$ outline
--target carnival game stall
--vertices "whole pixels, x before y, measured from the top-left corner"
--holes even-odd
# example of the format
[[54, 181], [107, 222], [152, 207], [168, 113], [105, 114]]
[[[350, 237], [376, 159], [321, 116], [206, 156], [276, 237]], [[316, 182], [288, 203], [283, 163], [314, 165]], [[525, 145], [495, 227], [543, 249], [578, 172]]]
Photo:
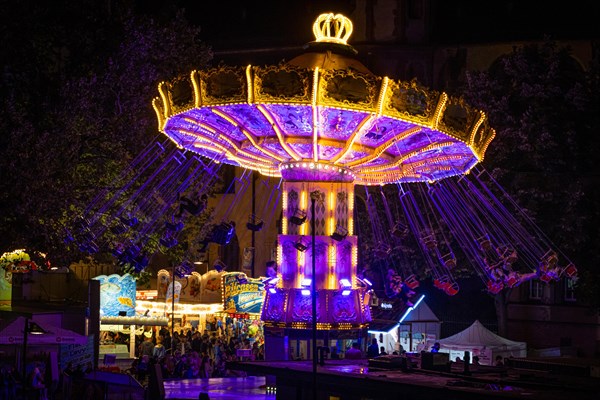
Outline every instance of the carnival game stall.
[[265, 286], [263, 278], [249, 278], [244, 272], [229, 272], [222, 275], [222, 298], [224, 310], [216, 315], [223, 323], [227, 336], [234, 337], [241, 342], [241, 348], [236, 351], [237, 358], [245, 359], [253, 358], [252, 347], [261, 348], [264, 344], [264, 333], [263, 324], [260, 319], [260, 315], [265, 295]]
[[135, 349], [136, 337], [143, 334], [145, 327], [162, 326], [167, 325], [167, 319], [163, 316], [146, 312], [141, 313], [136, 310], [136, 283], [134, 277], [128, 274], [99, 275], [93, 279], [100, 281], [100, 337], [99, 354], [100, 358], [106, 355], [115, 355], [118, 359], [135, 358]]
[[221, 278], [222, 272], [211, 270], [203, 274], [194, 271], [188, 275], [180, 278], [176, 276], [173, 281], [173, 274], [165, 269], [158, 271], [157, 294], [156, 301], [140, 301], [139, 306], [140, 311], [150, 310], [151, 315], [156, 314], [165, 316], [170, 324], [174, 323], [173, 329], [180, 331], [194, 330], [201, 331], [207, 327], [207, 317], [223, 309], [221, 301]]

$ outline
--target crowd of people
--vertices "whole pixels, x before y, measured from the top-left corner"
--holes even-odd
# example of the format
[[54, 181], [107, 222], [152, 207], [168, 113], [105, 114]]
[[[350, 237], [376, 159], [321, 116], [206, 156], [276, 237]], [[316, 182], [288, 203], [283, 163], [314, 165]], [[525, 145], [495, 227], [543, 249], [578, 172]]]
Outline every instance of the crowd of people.
[[[206, 323], [206, 328], [201, 332], [193, 328], [174, 330], [172, 337], [170, 330], [166, 326], [158, 330], [154, 329], [144, 332], [143, 339], [137, 347], [136, 358], [128, 372], [135, 376], [141, 382], [145, 382], [153, 365], [160, 364], [163, 379], [224, 377], [243, 375], [241, 371], [234, 371], [227, 368], [227, 362], [240, 360], [241, 357], [253, 360], [264, 360], [264, 341], [258, 321], [248, 324], [228, 318], [214, 318]], [[241, 352], [237, 350], [246, 350]]]

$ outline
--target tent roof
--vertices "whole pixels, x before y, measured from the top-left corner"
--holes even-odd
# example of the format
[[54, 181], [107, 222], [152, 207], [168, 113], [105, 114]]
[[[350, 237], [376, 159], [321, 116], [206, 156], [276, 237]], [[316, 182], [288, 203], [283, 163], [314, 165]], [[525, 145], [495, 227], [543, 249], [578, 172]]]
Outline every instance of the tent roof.
[[490, 331], [477, 320], [470, 326], [470, 327], [454, 335], [439, 340], [438, 342], [444, 347], [448, 348], [454, 346], [458, 347], [473, 346], [492, 348], [505, 348], [526, 347], [526, 343], [522, 342], [512, 341], [496, 334]]
[[[48, 332], [42, 335], [37, 335], [31, 334], [27, 335], [27, 343], [31, 345], [44, 344], [83, 344], [87, 343], [87, 337], [79, 334], [70, 330], [59, 327], [53, 326], [47, 323], [42, 323], [42, 328]], [[0, 344], [23, 344], [24, 334], [23, 330], [25, 322], [23, 317], [19, 317], [6, 326], [0, 333]]]
[[439, 318], [435, 314], [428, 305], [424, 299], [418, 307], [412, 310], [407, 316], [403, 322], [404, 323], [413, 322], [411, 323], [422, 322], [439, 322]]

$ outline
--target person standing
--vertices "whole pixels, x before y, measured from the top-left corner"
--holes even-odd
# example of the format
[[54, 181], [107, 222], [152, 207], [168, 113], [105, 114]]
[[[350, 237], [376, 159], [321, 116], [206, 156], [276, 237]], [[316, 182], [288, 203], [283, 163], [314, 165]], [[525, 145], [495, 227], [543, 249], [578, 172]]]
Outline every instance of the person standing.
[[370, 345], [368, 346], [367, 351], [367, 357], [369, 358], [373, 358], [379, 356], [379, 348], [378, 343], [376, 338], [373, 338]]
[[347, 350], [346, 349], [345, 358], [348, 359], [358, 359], [362, 358], [362, 353], [360, 349], [360, 344], [357, 342], [353, 342], [351, 348]]
[[35, 389], [35, 390], [39, 391], [39, 400], [47, 400], [47, 396], [46, 387], [44, 383], [44, 377], [39, 367], [36, 366], [31, 374], [30, 383], [31, 388]]
[[166, 349], [164, 345], [163, 344], [163, 340], [162, 336], [158, 336], [157, 338], [157, 342], [153, 349], [153, 352], [152, 356], [155, 361], [156, 362], [161, 363], [164, 358], [166, 354]]
[[148, 331], [143, 333], [143, 340], [141, 344], [140, 345], [139, 352], [139, 356], [141, 357], [145, 355], [149, 357], [152, 357], [154, 349], [154, 344], [152, 340], [152, 331]]

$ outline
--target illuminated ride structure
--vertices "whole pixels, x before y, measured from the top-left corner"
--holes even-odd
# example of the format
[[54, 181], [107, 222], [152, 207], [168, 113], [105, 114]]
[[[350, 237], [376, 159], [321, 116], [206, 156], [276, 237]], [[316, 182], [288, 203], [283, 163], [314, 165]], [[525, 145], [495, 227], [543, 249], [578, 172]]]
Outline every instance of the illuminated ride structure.
[[382, 185], [390, 183], [432, 182], [467, 173], [483, 159], [486, 150], [494, 135], [483, 112], [470, 108], [459, 99], [423, 88], [414, 82], [404, 82], [374, 75], [353, 57], [357, 52], [346, 42], [352, 31], [352, 22], [342, 15], [322, 14], [312, 27], [317, 40], [308, 44], [306, 52], [285, 64], [274, 66], [221, 67], [192, 72], [189, 77], [161, 83], [153, 105], [158, 117], [160, 131], [169, 137], [178, 148], [193, 152], [210, 159], [257, 171], [265, 176], [282, 178], [282, 232], [278, 238], [277, 276], [270, 277], [261, 317], [268, 327], [307, 329], [312, 326], [311, 287], [315, 284], [317, 303], [317, 330], [364, 329], [370, 320], [369, 301], [369, 284], [357, 276], [357, 238], [354, 234], [354, 185]]

